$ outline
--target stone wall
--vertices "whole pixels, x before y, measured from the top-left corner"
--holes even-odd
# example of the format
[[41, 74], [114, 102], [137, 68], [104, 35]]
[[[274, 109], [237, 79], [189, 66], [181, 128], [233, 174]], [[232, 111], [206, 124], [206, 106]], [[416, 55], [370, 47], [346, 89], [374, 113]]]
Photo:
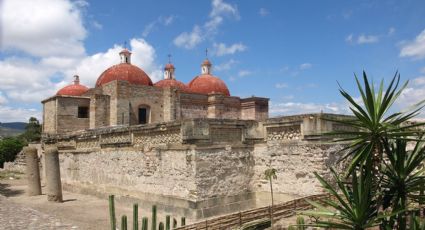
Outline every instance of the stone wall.
[[46, 133], [56, 133], [56, 100], [54, 99], [49, 99], [43, 102], [43, 132]]
[[89, 128], [89, 118], [78, 118], [78, 107], [85, 107], [90, 108], [90, 99], [81, 97], [73, 97], [59, 96], [56, 97], [57, 103], [56, 114], [57, 112], [57, 128], [62, 132], [70, 132], [75, 131], [84, 130]]
[[277, 141], [273, 140], [263, 144], [257, 144], [253, 152], [254, 168], [254, 175], [251, 184], [256, 191], [261, 192], [270, 192], [269, 182], [264, 177], [265, 170], [271, 167], [277, 169], [277, 179], [273, 181], [273, 186], [274, 192], [279, 193], [297, 196], [305, 196], [317, 194], [323, 192], [318, 181], [313, 173], [316, 172], [330, 180], [330, 173], [329, 168], [335, 165], [340, 155], [336, 153], [341, 149], [341, 146], [327, 143], [315, 143], [303, 141]]
[[274, 181], [274, 189], [278, 197], [287, 194], [294, 196], [302, 196], [316, 194], [322, 192], [313, 172], [329, 177], [329, 167], [335, 164], [338, 157], [336, 153], [341, 147], [337, 145], [326, 143], [326, 139], [320, 139], [317, 123], [322, 127], [333, 127], [329, 121], [317, 122], [324, 114], [306, 115], [277, 118], [262, 122], [226, 119], [195, 119], [135, 126], [126, 126], [110, 127], [73, 133], [45, 136], [43, 140], [45, 145], [56, 145], [61, 152], [61, 164], [65, 188], [103, 195], [110, 193], [118, 195], [136, 197], [146, 203], [157, 203], [182, 215], [200, 218], [237, 211], [255, 206], [258, 201], [257, 194], [269, 193], [269, 183], [264, 178], [264, 171], [270, 167], [276, 168], [278, 179]]

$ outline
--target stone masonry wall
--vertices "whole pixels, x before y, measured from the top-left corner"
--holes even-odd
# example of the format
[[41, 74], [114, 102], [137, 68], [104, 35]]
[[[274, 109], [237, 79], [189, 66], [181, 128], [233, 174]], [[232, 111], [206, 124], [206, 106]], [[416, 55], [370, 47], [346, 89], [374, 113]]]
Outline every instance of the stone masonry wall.
[[43, 104], [43, 112], [44, 110], [43, 117], [43, 132], [46, 133], [56, 133], [56, 100], [54, 99], [50, 99]]
[[191, 160], [192, 152], [187, 150], [169, 150], [165, 151], [157, 150], [147, 151], [124, 148], [117, 148], [78, 154], [76, 153], [66, 152], [60, 154], [62, 179], [64, 183], [73, 184], [83, 184], [96, 186], [96, 189], [105, 189], [105, 193], [110, 188], [118, 188], [125, 191], [129, 191], [133, 194], [137, 193], [152, 194], [155, 196], [170, 196], [190, 200], [194, 199], [195, 189], [194, 165]]
[[342, 147], [338, 145], [315, 142], [299, 141], [269, 141], [263, 144], [257, 144], [253, 153], [254, 167], [254, 175], [250, 185], [257, 191], [269, 192], [269, 182], [264, 177], [264, 171], [271, 167], [277, 169], [277, 179], [273, 181], [273, 186], [274, 192], [279, 193], [289, 194], [297, 196], [306, 196], [321, 193], [323, 192], [319, 182], [312, 172], [317, 172], [326, 179], [330, 179], [330, 173], [329, 168], [335, 165], [339, 155], [337, 153]]
[[78, 118], [78, 107], [81, 106], [89, 108], [90, 104], [90, 98], [62, 97], [56, 97], [57, 103], [57, 127], [60, 128], [60, 132], [69, 132], [88, 129], [89, 127], [89, 118]]
[[227, 196], [238, 195], [247, 192], [251, 192], [250, 181], [253, 175], [254, 160], [252, 154], [252, 148], [246, 147], [239, 147], [223, 146], [221, 147], [213, 147], [197, 148], [195, 156], [196, 168], [196, 176], [197, 192], [199, 200], [208, 199], [217, 196]]

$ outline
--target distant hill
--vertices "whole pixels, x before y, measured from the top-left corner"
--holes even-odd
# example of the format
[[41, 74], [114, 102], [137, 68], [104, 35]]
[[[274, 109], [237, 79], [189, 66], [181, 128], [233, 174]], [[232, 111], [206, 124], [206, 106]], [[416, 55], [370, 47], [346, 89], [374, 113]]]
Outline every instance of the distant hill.
[[1, 123], [0, 121], [0, 140], [1, 138], [2, 137], [19, 135], [25, 131], [25, 126], [28, 124], [24, 122], [15, 122]]
[[12, 129], [23, 130], [21, 131], [25, 130], [25, 128], [28, 123], [24, 122], [12, 122], [4, 123], [0, 122], [0, 127], [4, 128], [8, 128]]

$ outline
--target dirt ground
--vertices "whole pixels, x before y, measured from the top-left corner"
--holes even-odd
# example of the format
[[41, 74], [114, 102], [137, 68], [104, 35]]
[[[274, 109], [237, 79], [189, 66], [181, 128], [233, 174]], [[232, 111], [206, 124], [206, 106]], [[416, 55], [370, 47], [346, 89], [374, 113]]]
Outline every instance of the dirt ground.
[[[16, 179], [10, 177], [0, 179], [0, 196], [2, 196], [0, 200], [0, 205], [7, 206], [13, 206], [13, 208], [8, 208], [0, 209], [0, 220], [11, 222], [15, 215], [18, 222], [22, 222], [19, 209], [33, 209], [42, 216], [44, 215], [60, 221], [55, 222], [68, 223], [56, 228], [51, 226], [47, 229], [110, 229], [109, 220], [109, 215], [108, 200], [92, 196], [73, 193], [63, 191], [64, 202], [60, 203], [48, 202], [44, 192], [45, 188], [43, 185], [43, 195], [37, 196], [26, 196], [25, 191], [26, 187], [24, 178]], [[115, 202], [117, 221], [119, 223], [120, 216], [125, 214], [128, 218], [128, 226], [131, 226], [132, 216], [132, 204], [119, 202]], [[44, 229], [41, 227], [30, 228], [31, 221], [28, 217], [28, 229]], [[0, 223], [0, 229], [11, 229], [6, 227], [5, 223]], [[139, 218], [143, 214], [139, 212]], [[20, 223], [22, 227], [26, 223]]]

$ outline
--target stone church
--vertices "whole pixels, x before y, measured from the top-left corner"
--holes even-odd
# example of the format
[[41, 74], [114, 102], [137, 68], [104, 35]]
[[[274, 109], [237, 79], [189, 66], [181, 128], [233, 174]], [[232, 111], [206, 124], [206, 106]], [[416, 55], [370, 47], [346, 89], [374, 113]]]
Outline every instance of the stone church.
[[238, 97], [231, 96], [226, 84], [219, 78], [212, 75], [212, 63], [207, 59], [201, 63], [201, 74], [195, 78], [187, 85], [177, 80], [175, 76], [175, 66], [170, 63], [166, 64], [164, 70], [164, 79], [154, 84], [146, 73], [138, 67], [131, 64], [131, 52], [124, 48], [119, 54], [121, 58], [121, 63], [113, 66], [104, 71], [99, 77], [94, 88], [89, 88], [80, 84], [79, 77], [75, 76], [74, 83], [59, 90], [56, 95], [43, 101], [44, 111], [43, 116], [44, 132], [51, 134], [120, 125], [134, 125], [173, 121], [191, 118], [212, 118], [246, 120], [264, 120], [268, 118], [268, 98], [251, 97], [242, 99]]
[[191, 221], [269, 204], [269, 183], [264, 177], [264, 171], [271, 167], [276, 169], [278, 178], [273, 184], [276, 202], [283, 201], [285, 197], [297, 197], [321, 193], [321, 187], [312, 172], [317, 172], [327, 177], [330, 166], [335, 164], [340, 146], [328, 142], [323, 136], [323, 132], [344, 129], [341, 125], [322, 118], [327, 117], [338, 119], [345, 116], [323, 113], [298, 115], [268, 118], [268, 98], [255, 97], [243, 98], [232, 96], [223, 80], [213, 75], [211, 62], [207, 59], [201, 63], [201, 74], [186, 84], [176, 80], [174, 64], [165, 64], [164, 79], [154, 84], [144, 71], [131, 63], [131, 52], [125, 49], [120, 52], [121, 62], [105, 70], [98, 78], [93, 89], [82, 85], [76, 75], [73, 84], [60, 89], [57, 94], [43, 101], [43, 134], [42, 143], [44, 147], [56, 146], [60, 154], [61, 178], [64, 189], [103, 196], [114, 194], [118, 197], [132, 197], [141, 201], [147, 207], [155, 203], [160, 210], [176, 215], [186, 216]]

